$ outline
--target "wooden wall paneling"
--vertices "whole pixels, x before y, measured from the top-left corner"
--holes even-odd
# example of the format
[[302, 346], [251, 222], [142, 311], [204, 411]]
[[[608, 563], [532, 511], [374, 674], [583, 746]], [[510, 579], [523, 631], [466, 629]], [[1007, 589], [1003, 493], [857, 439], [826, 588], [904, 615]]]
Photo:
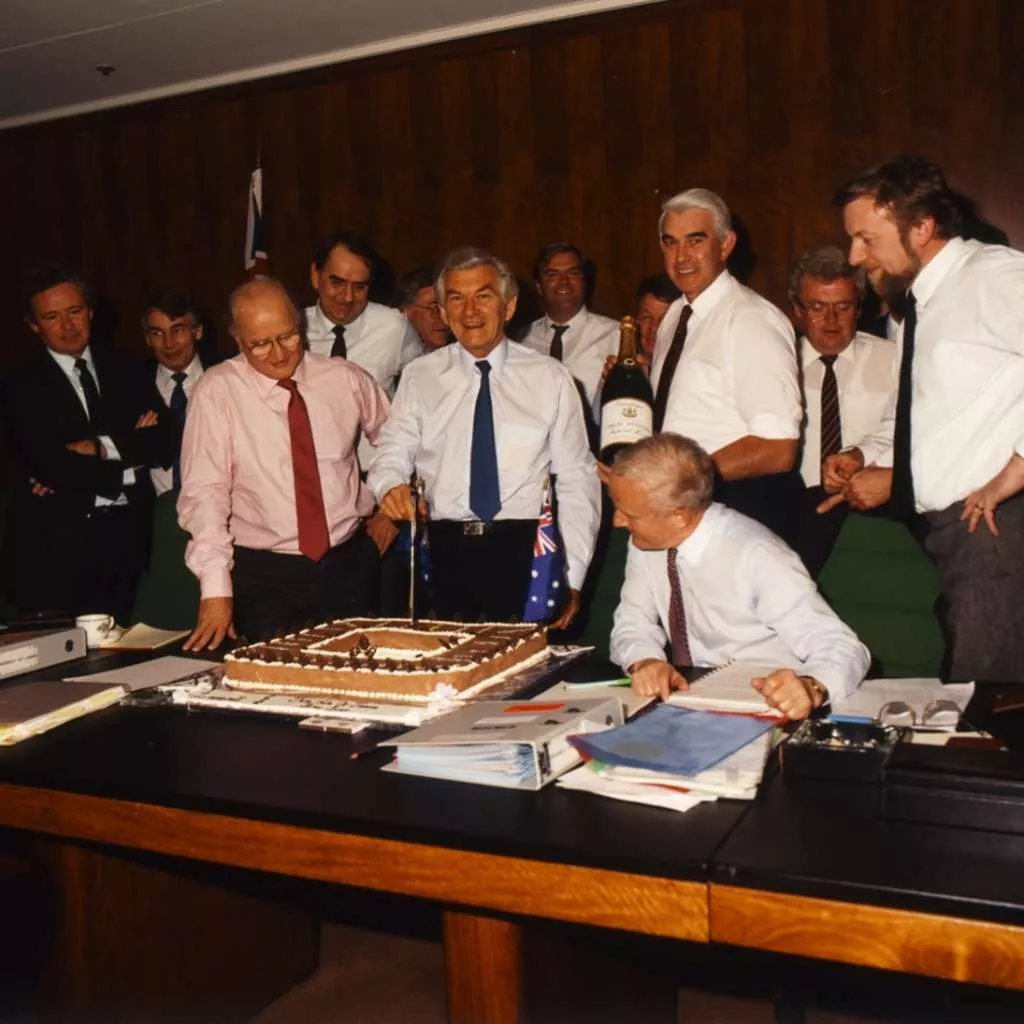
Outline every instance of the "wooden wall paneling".
[[441, 62], [422, 57], [412, 63], [409, 76], [409, 143], [413, 161], [410, 171], [411, 189], [414, 207], [410, 221], [405, 227], [405, 245], [415, 246], [415, 263], [434, 264], [440, 261], [452, 241], [445, 235], [441, 193], [445, 180], [445, 138], [441, 128]]

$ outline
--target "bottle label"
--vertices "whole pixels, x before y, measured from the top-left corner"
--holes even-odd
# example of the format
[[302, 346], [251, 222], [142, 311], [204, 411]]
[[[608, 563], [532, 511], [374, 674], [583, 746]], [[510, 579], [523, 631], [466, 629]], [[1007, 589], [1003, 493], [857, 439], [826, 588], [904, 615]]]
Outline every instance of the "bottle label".
[[602, 450], [612, 445], [625, 444], [632, 444], [651, 436], [653, 425], [653, 411], [648, 403], [630, 398], [612, 399], [604, 405], [601, 412], [601, 431], [600, 446]]

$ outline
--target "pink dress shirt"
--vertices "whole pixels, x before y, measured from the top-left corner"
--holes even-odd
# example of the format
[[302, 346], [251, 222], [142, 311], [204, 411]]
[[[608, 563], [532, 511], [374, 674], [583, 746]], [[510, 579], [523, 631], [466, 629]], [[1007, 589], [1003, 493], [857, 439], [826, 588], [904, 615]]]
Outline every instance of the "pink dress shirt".
[[[184, 556], [189, 569], [199, 578], [202, 598], [232, 596], [233, 545], [290, 554], [299, 554], [294, 482], [287, 412], [289, 393], [255, 369], [240, 355], [209, 370], [198, 380], [190, 400], [181, 453], [182, 486], [177, 507], [180, 526], [192, 535]], [[385, 393], [367, 373], [347, 361], [306, 353], [293, 375], [309, 411], [332, 547], [348, 539], [375, 507], [374, 495], [360, 480], [356, 449], [360, 429], [373, 444], [391, 409]]]

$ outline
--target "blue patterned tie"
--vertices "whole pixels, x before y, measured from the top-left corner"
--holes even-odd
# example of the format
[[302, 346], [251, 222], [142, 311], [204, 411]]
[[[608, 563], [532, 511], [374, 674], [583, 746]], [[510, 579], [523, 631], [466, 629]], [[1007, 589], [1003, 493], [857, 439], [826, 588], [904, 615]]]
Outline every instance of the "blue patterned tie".
[[492, 402], [489, 380], [491, 365], [485, 360], [475, 363], [482, 376], [474, 413], [470, 468], [470, 508], [481, 521], [490, 522], [501, 508]]

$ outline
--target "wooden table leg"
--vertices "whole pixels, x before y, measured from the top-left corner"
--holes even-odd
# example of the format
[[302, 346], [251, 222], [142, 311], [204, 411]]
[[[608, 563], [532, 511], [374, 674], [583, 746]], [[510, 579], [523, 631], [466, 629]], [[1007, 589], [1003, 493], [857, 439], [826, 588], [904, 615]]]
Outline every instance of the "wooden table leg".
[[307, 912], [254, 888], [252, 879], [218, 872], [204, 865], [125, 855], [112, 850], [47, 840], [35, 841], [33, 859], [43, 902], [36, 923], [41, 932], [39, 1015], [43, 1021], [103, 1021], [107, 1024], [127, 1024], [145, 1020], [215, 1020], [229, 1024], [246, 1021], [316, 968], [319, 947], [318, 922]]
[[443, 935], [448, 1003], [448, 1018], [451, 1024], [518, 1024], [521, 1017], [521, 984], [522, 938], [519, 926], [501, 919], [467, 913], [446, 911], [443, 916]]

